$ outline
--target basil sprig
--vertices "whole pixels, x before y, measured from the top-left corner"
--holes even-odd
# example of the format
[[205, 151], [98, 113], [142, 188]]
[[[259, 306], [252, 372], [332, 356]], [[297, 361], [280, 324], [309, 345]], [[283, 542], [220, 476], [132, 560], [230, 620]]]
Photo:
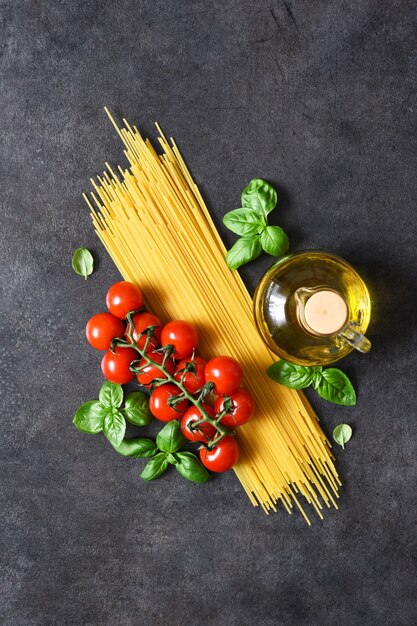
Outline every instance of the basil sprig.
[[267, 215], [276, 207], [278, 199], [276, 191], [270, 184], [261, 179], [253, 179], [241, 194], [242, 207], [224, 214], [223, 222], [228, 229], [240, 236], [240, 237], [228, 252], [226, 258], [228, 266], [233, 270], [248, 262], [257, 258], [263, 250], [272, 256], [279, 257], [285, 254], [289, 247], [288, 237], [281, 227], [268, 225]]
[[84, 276], [85, 280], [87, 280], [87, 277], [92, 274], [93, 270], [94, 262], [93, 257], [88, 249], [81, 247], [76, 249], [73, 255], [72, 260], [72, 266], [75, 272], [79, 275]]
[[188, 452], [179, 452], [180, 448], [187, 442], [177, 421], [171, 421], [159, 432], [156, 438], [156, 454], [149, 460], [141, 474], [141, 478], [148, 481], [161, 477], [167, 469], [169, 464], [173, 465], [180, 474], [185, 478], [196, 483], [205, 483], [211, 476], [198, 459], [195, 454]]
[[144, 393], [136, 391], [127, 395], [124, 408], [120, 408], [123, 402], [123, 390], [121, 385], [117, 385], [107, 381], [102, 386], [99, 393], [99, 399], [87, 402], [80, 406], [74, 417], [73, 422], [76, 427], [84, 433], [95, 434], [102, 432], [118, 453], [125, 457], [144, 458], [149, 459], [140, 476], [145, 480], [150, 481], [162, 476], [171, 463], [183, 477], [195, 483], [205, 483], [211, 476], [194, 454], [190, 452], [180, 451], [186, 440], [177, 421], [170, 422], [163, 427], [156, 437], [156, 442], [148, 438], [125, 438], [126, 426], [126, 419], [133, 424], [139, 426], [145, 426], [153, 419], [148, 404], [148, 398]]
[[356, 394], [353, 385], [345, 374], [340, 370], [336, 368], [330, 368], [324, 369], [321, 366], [309, 367], [292, 364], [282, 359], [269, 367], [267, 373], [273, 380], [287, 387], [294, 389], [303, 389], [312, 385], [315, 389], [320, 397], [330, 402], [341, 405], [348, 406], [352, 406], [356, 404]]
[[[102, 385], [99, 394], [99, 399], [84, 403], [77, 411], [73, 420], [75, 426], [84, 433], [95, 434], [102, 432], [117, 451], [123, 444], [126, 428], [126, 419], [136, 425], [145, 426], [153, 419], [148, 406], [147, 396], [141, 392], [133, 392], [127, 395], [124, 408], [120, 408], [123, 402], [123, 390], [121, 386], [107, 381]], [[134, 454], [130, 443], [131, 448], [129, 453], [119, 452], [127, 456], [140, 456], [138, 446]], [[123, 449], [127, 450], [126, 444]]]

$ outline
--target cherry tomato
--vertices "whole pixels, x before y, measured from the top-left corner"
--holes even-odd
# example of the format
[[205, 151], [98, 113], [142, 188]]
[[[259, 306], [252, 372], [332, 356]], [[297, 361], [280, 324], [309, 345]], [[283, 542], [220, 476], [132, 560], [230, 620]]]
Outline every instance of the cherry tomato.
[[214, 472], [226, 472], [238, 463], [240, 450], [239, 445], [234, 436], [226, 436], [211, 450], [204, 448], [200, 448], [200, 460], [206, 468]]
[[137, 359], [138, 354], [133, 348], [126, 348], [116, 347], [114, 355], [111, 351], [107, 351], [104, 355], [101, 362], [101, 368], [104, 375], [108, 380], [116, 384], [125, 384], [131, 381], [134, 377], [129, 368], [131, 362]]
[[[155, 378], [166, 378], [166, 375], [154, 365], [149, 363], [143, 357], [139, 364], [143, 371], [142, 373], [137, 375], [137, 379], [140, 384], [146, 387], [150, 387]], [[164, 355], [158, 352], [150, 352], [148, 355], [152, 360], [161, 365], [163, 361]], [[168, 372], [173, 375], [176, 369], [172, 358], [168, 358], [165, 364], [165, 367]]]
[[[183, 383], [187, 391], [192, 394], [196, 393], [200, 388], [204, 385], [205, 381], [204, 373], [206, 362], [204, 359], [198, 356], [195, 356], [194, 361], [195, 369], [195, 373], [188, 372], [185, 376]], [[175, 375], [176, 380], [181, 382], [183, 374], [182, 371], [191, 360], [192, 359], [184, 359], [179, 362], [177, 368], [177, 372]]]
[[[192, 404], [184, 414], [181, 421], [181, 430], [186, 438], [191, 441], [206, 441], [213, 438], [217, 431], [215, 427], [208, 422], [202, 422], [195, 430], [191, 429], [190, 426], [196, 421], [201, 419], [202, 415], [198, 408]], [[211, 417], [214, 417], [214, 412], [212, 407], [204, 403], [203, 407]]]
[[180, 360], [191, 356], [193, 352], [197, 347], [198, 343], [198, 336], [197, 331], [194, 325], [186, 321], [180, 320], [175, 320], [168, 323], [163, 327], [161, 337], [161, 345], [164, 346], [170, 344], [174, 346], [175, 350], [173, 355], [176, 360]]
[[106, 305], [109, 311], [118, 318], [124, 319], [129, 311], [137, 310], [143, 308], [144, 300], [142, 290], [135, 284], [125, 281], [121, 281], [112, 285], [109, 289], [106, 296]]
[[170, 397], [179, 395], [181, 392], [175, 384], [171, 383], [166, 383], [156, 388], [155, 388], [150, 397], [149, 406], [151, 412], [159, 421], [168, 422], [177, 419], [185, 412], [188, 406], [188, 400], [184, 399], [177, 404], [175, 408], [169, 406], [168, 401]]
[[124, 323], [119, 319], [110, 313], [99, 313], [90, 318], [86, 326], [86, 336], [88, 341], [93, 348], [100, 350], [109, 350], [111, 340], [116, 337], [124, 337], [125, 328]]
[[230, 395], [241, 385], [243, 374], [240, 364], [233, 358], [228, 356], [218, 356], [210, 360], [205, 367], [205, 381], [214, 383], [214, 392], [219, 395]]
[[161, 328], [162, 324], [160, 319], [154, 314], [148, 312], [145, 312], [134, 315], [132, 319], [134, 326], [132, 335], [137, 345], [140, 349], [144, 348], [147, 338], [146, 334], [140, 335], [148, 326], [158, 326], [154, 330], [154, 337], [152, 337], [148, 345], [147, 352], [149, 352], [160, 346]]
[[[255, 406], [254, 400], [251, 394], [246, 390], [242, 388], [238, 388], [230, 397], [233, 407], [230, 412], [223, 417], [221, 421], [224, 425], [232, 427], [241, 425], [249, 421], [254, 414]], [[223, 411], [225, 398], [220, 396], [216, 399], [215, 406], [215, 413], [217, 414]]]

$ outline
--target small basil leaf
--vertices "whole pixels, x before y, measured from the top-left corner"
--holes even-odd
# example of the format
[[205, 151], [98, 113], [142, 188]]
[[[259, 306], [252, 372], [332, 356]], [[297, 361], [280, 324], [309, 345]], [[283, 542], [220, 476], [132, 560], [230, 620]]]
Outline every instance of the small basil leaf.
[[133, 424], [140, 426], [144, 426], [148, 424], [152, 421], [152, 415], [149, 408], [149, 399], [147, 395], [138, 391], [128, 394], [125, 401], [124, 413], [127, 420]]
[[187, 441], [182, 433], [180, 425], [176, 420], [167, 423], [165, 427], [159, 432], [156, 438], [156, 443], [159, 449], [164, 452], [169, 453], [176, 452]]
[[101, 403], [104, 407], [113, 408], [119, 408], [122, 403], [123, 399], [123, 390], [121, 385], [116, 384], [106, 381], [102, 386], [99, 393], [99, 399]]
[[269, 183], [261, 179], [253, 179], [242, 193], [242, 206], [245, 208], [251, 208], [257, 211], [261, 215], [266, 216], [275, 208], [278, 199], [276, 191]]
[[268, 376], [278, 383], [283, 385], [292, 389], [302, 389], [308, 387], [312, 382], [315, 368], [302, 366], [293, 364], [282, 359], [267, 369]]
[[85, 280], [87, 280], [87, 278], [93, 271], [94, 260], [91, 254], [88, 249], [81, 247], [76, 249], [73, 255], [72, 260], [72, 266], [75, 272], [79, 275], [84, 276]]
[[261, 254], [262, 248], [259, 235], [255, 235], [251, 237], [243, 237], [239, 238], [228, 252], [226, 258], [229, 268], [233, 270], [238, 268], [242, 265], [256, 258]]
[[351, 382], [343, 372], [335, 368], [330, 368], [322, 370], [321, 378], [316, 388], [318, 395], [328, 401], [341, 405], [348, 406], [352, 406], [356, 404], [356, 394]]
[[350, 440], [352, 436], [352, 429], [348, 424], [344, 424], [344, 423], [337, 426], [333, 431], [333, 437], [334, 441], [340, 445], [344, 450], [344, 444]]
[[226, 227], [233, 232], [241, 236], [250, 236], [262, 232], [266, 225], [265, 218], [256, 211], [252, 209], [244, 208], [240, 208], [224, 214], [223, 222]]
[[289, 241], [287, 236], [283, 229], [277, 226], [268, 226], [261, 234], [260, 238], [262, 247], [265, 252], [273, 256], [278, 257], [283, 256], [288, 251], [289, 245]]
[[123, 439], [120, 445], [115, 447], [115, 450], [120, 454], [127, 457], [144, 458], [149, 458], [158, 453], [158, 448], [152, 440], [147, 438], [131, 438], [129, 439]]
[[168, 461], [165, 453], [159, 453], [150, 460], [146, 465], [144, 469], [140, 475], [142, 479], [148, 481], [153, 480], [161, 476], [166, 470], [168, 466]]
[[169, 463], [175, 465], [176, 465], [178, 461], [172, 453], [167, 453], [167, 455], [166, 457]]
[[211, 474], [206, 469], [194, 454], [190, 452], [179, 452], [174, 455], [177, 459], [177, 463], [175, 466], [178, 472], [185, 478], [196, 483], [205, 483], [211, 478]]
[[73, 422], [77, 429], [84, 433], [95, 434], [101, 432], [103, 429], [103, 422], [106, 411], [99, 401], [94, 400], [85, 403], [79, 407], [73, 419]]
[[124, 416], [117, 410], [111, 409], [106, 415], [104, 419], [103, 426], [103, 430], [104, 434], [111, 444], [116, 448], [120, 446], [123, 440], [125, 433], [126, 428], [126, 424]]

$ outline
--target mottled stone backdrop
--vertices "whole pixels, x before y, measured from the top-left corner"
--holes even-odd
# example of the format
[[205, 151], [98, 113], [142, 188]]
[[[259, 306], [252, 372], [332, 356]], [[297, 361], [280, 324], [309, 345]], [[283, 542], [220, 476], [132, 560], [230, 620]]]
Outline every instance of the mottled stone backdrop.
[[[417, 622], [416, 579], [416, 281], [416, 4], [411, 0], [316, 1], [272, 0], [20, 1], [0, 1], [1, 271], [1, 547], [0, 623], [6, 625], [209, 626], [414, 626]], [[335, 407], [310, 395], [327, 434], [342, 420], [354, 426], [354, 437], [345, 451], [336, 448], [337, 463], [343, 482], [339, 511], [330, 510], [309, 529], [298, 514], [289, 517], [283, 509], [268, 517], [251, 506], [232, 472], [198, 488], [172, 473], [150, 485], [139, 481], [141, 461], [119, 458], [101, 436], [81, 435], [72, 425], [72, 415], [80, 403], [96, 396], [101, 380], [98, 354], [84, 343], [84, 324], [91, 314], [103, 308], [105, 289], [120, 276], [95, 236], [82, 197], [90, 176], [101, 171], [105, 161], [123, 163], [121, 144], [102, 110], [107, 103], [119, 120], [124, 115], [153, 137], [155, 119], [178, 141], [227, 244], [235, 239], [221, 224], [222, 213], [238, 206], [240, 192], [252, 177], [263, 177], [278, 185], [281, 208], [275, 219], [287, 230], [293, 249], [319, 247], [339, 253], [357, 266], [370, 285], [374, 299], [371, 354], [350, 356], [342, 365], [359, 390], [357, 408]], [[72, 250], [83, 245], [95, 251], [97, 270], [87, 283], [71, 271]], [[264, 257], [241, 272], [251, 292], [271, 259]]]

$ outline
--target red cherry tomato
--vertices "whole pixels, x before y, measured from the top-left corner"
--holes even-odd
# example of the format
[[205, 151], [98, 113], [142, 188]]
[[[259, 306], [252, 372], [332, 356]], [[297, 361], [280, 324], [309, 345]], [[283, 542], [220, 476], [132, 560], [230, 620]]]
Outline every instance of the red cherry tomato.
[[214, 472], [226, 472], [238, 463], [240, 450], [239, 445], [234, 436], [226, 436], [211, 450], [204, 448], [200, 448], [200, 460], [206, 468]]
[[134, 315], [132, 319], [134, 327], [132, 334], [135, 342], [140, 349], [144, 348], [147, 338], [146, 334], [140, 335], [145, 329], [151, 326], [157, 326], [154, 330], [154, 335], [148, 345], [147, 352], [149, 352], [160, 346], [161, 328], [162, 324], [160, 319], [154, 314], [148, 312], [145, 312]]
[[194, 325], [186, 321], [180, 320], [175, 320], [168, 323], [163, 327], [161, 337], [161, 345], [164, 346], [170, 344], [174, 346], [175, 350], [173, 355], [176, 360], [180, 360], [191, 356], [193, 352], [197, 347], [198, 343], [198, 336], [197, 331]]
[[210, 360], [205, 367], [205, 381], [214, 383], [214, 392], [219, 395], [230, 395], [241, 385], [243, 374], [240, 364], [234, 358], [227, 356], [218, 356]]
[[[149, 363], [143, 358], [138, 365], [143, 369], [142, 373], [137, 375], [137, 379], [140, 384], [146, 387], [150, 387], [155, 378], [166, 378], [166, 375], [154, 365]], [[152, 360], [161, 365], [163, 361], [164, 355], [158, 352], [150, 352], [148, 355]], [[168, 358], [165, 364], [165, 367], [168, 372], [173, 375], [176, 369], [172, 358]]]
[[88, 341], [93, 348], [100, 350], [108, 350], [110, 347], [110, 343], [113, 338], [118, 337], [122, 338], [124, 336], [125, 328], [124, 323], [119, 319], [110, 313], [99, 313], [90, 318], [86, 326], [86, 336]]
[[[208, 422], [203, 422], [198, 425], [197, 429], [192, 430], [191, 425], [196, 421], [201, 419], [202, 415], [198, 408], [192, 404], [184, 414], [181, 421], [181, 430], [186, 438], [191, 441], [206, 441], [213, 438], [217, 431], [215, 427]], [[212, 407], [204, 403], [203, 407], [211, 417], [214, 417], [214, 412]]]
[[[246, 390], [242, 388], [238, 388], [230, 397], [233, 407], [230, 412], [223, 417], [221, 421], [223, 424], [230, 427], [239, 426], [249, 421], [253, 416], [255, 408], [254, 400], [251, 394]], [[217, 414], [223, 411], [225, 399], [223, 396], [219, 396], [216, 400], [215, 405], [215, 413]]]
[[168, 422], [177, 419], [185, 412], [188, 406], [188, 400], [183, 400], [178, 403], [175, 408], [168, 405], [168, 401], [170, 397], [179, 395], [181, 392], [175, 384], [171, 383], [167, 383], [156, 388], [152, 393], [150, 397], [149, 406], [151, 412], [159, 421]]
[[134, 377], [129, 368], [131, 362], [137, 359], [138, 354], [133, 348], [126, 348], [116, 347], [114, 355], [111, 351], [107, 351], [104, 355], [101, 362], [101, 368], [104, 375], [108, 380], [116, 384], [125, 384], [131, 381]]
[[[187, 391], [192, 394], [196, 393], [205, 383], [205, 378], [204, 373], [206, 362], [204, 359], [198, 356], [195, 356], [194, 361], [195, 369], [195, 373], [188, 372], [185, 376], [183, 383]], [[181, 381], [183, 375], [182, 371], [191, 360], [192, 359], [184, 359], [179, 362], [177, 368], [177, 372], [175, 375], [176, 381]]]
[[143, 307], [144, 301], [142, 290], [135, 284], [125, 281], [120, 281], [120, 282], [113, 284], [109, 289], [106, 296], [106, 305], [109, 311], [118, 318], [124, 319], [127, 313], [131, 311], [140, 309]]

